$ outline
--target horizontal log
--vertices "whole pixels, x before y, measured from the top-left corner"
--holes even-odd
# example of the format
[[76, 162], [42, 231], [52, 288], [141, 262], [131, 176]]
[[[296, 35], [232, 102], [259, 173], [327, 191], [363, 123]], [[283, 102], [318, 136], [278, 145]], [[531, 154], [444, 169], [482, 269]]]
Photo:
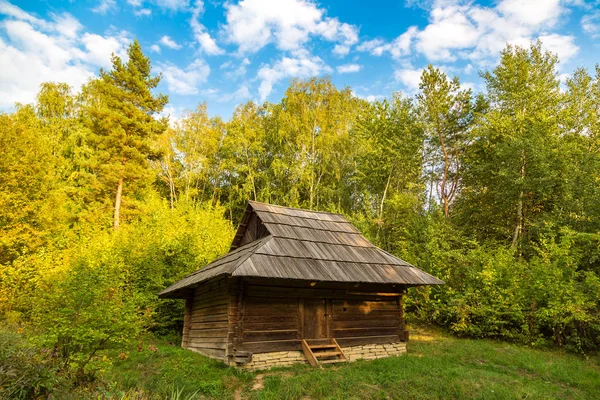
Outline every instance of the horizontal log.
[[255, 331], [281, 330], [298, 329], [298, 321], [290, 319], [286, 321], [278, 320], [271, 322], [266, 322], [262, 320], [258, 322], [249, 322], [246, 320], [244, 320], [243, 325], [244, 330]]
[[203, 315], [195, 317], [192, 318], [190, 322], [192, 323], [219, 322], [227, 322], [228, 320], [228, 314], [224, 314], [220, 313], [222, 314], [207, 315]]
[[388, 318], [368, 319], [364, 319], [348, 320], [333, 320], [333, 329], [363, 328], [382, 327], [391, 327], [398, 328], [400, 324], [398, 318]]
[[216, 349], [220, 349], [225, 350], [227, 346], [227, 342], [223, 340], [210, 338], [210, 342], [208, 338], [191, 338], [188, 342], [188, 347], [203, 348]]
[[205, 312], [205, 310], [218, 308], [219, 309], [228, 309], [230, 305], [229, 301], [225, 300], [219, 300], [218, 302], [210, 303], [199, 303], [194, 305], [192, 313], [195, 312]]
[[188, 338], [226, 338], [228, 334], [229, 330], [227, 329], [200, 329], [202, 330], [195, 329], [191, 329], [188, 333]]
[[236, 350], [249, 351], [253, 353], [262, 353], [278, 351], [283, 351], [302, 350], [301, 344], [301, 340], [295, 340], [268, 341], [262, 342], [244, 342], [236, 346]]
[[333, 334], [335, 338], [352, 337], [377, 336], [387, 336], [398, 335], [398, 327], [376, 327], [374, 328], [362, 328], [340, 329], [334, 329]]
[[[271, 296], [265, 297], [253, 297], [249, 294], [245, 301], [246, 305], [263, 305], [267, 306], [271, 305], [275, 302]], [[276, 300], [276, 304], [281, 305], [288, 304], [286, 305], [298, 306], [298, 300], [294, 298], [279, 298]]]
[[272, 311], [289, 312], [294, 310], [298, 310], [298, 304], [280, 304], [276, 302], [271, 303], [273, 304], [265, 305], [258, 305], [249, 303], [245, 303], [244, 308], [245, 313], [252, 312], [259, 312]]
[[334, 312], [343, 312], [345, 308], [346, 310], [357, 309], [361, 311], [388, 310], [398, 310], [398, 305], [394, 302], [374, 302], [370, 301], [360, 302], [350, 301], [342, 302], [338, 302], [332, 301], [332, 307]]
[[218, 359], [224, 361], [226, 357], [225, 356], [225, 350], [223, 349], [214, 349], [199, 347], [194, 347], [188, 346], [187, 349], [194, 351], [209, 357]]
[[266, 315], [243, 315], [243, 324], [250, 323], [264, 322], [265, 323], [290, 322], [298, 323], [298, 318], [297, 314], [279, 314], [273, 315], [270, 314]]
[[194, 297], [194, 301], [207, 300], [213, 299], [216, 298], [221, 298], [230, 297], [231, 295], [227, 290], [219, 289], [218, 290], [206, 292], [207, 293], [195, 293]]
[[343, 347], [356, 346], [360, 345], [375, 344], [399, 343], [400, 339], [398, 335], [382, 336], [378, 336], [352, 337], [339, 338], [334, 336], [339, 345]]
[[229, 322], [225, 321], [218, 321], [216, 322], [202, 322], [190, 323], [190, 325], [189, 325], [191, 329], [211, 329], [228, 328], [229, 326]]
[[228, 313], [228, 305], [220, 305], [222, 306], [218, 306], [201, 309], [193, 309], [192, 313], [191, 314], [192, 318], [203, 315], [226, 314]]
[[299, 339], [299, 333], [297, 329], [292, 330], [284, 330], [262, 331], [243, 331], [243, 341], [246, 342], [271, 341], [282, 340]]
[[333, 321], [352, 321], [356, 320], [377, 319], [399, 319], [399, 312], [395, 310], [374, 310], [367, 312], [363, 312], [359, 310], [349, 310], [345, 312], [333, 311]]

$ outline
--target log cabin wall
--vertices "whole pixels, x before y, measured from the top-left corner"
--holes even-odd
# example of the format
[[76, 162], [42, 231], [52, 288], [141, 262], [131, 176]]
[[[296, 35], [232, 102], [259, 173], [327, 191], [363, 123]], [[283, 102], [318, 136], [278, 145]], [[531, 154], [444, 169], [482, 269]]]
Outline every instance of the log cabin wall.
[[[354, 346], [367, 344], [396, 343], [405, 340], [404, 329], [402, 295], [404, 287], [397, 285], [355, 285], [316, 283], [312, 288], [308, 282], [300, 282], [266, 279], [246, 279], [240, 284], [244, 291], [236, 303], [243, 304], [243, 310], [238, 310], [234, 336], [230, 355], [238, 351], [257, 353], [281, 351], [300, 350], [302, 338], [335, 338], [341, 346]], [[323, 321], [315, 325], [306, 326], [321, 317]]]
[[226, 352], [230, 327], [229, 320], [231, 299], [228, 279], [220, 277], [206, 282], [195, 288], [193, 297], [186, 301], [186, 313], [189, 313], [189, 324], [186, 324], [184, 316], [183, 347], [202, 353], [208, 356], [222, 360], [226, 360]]

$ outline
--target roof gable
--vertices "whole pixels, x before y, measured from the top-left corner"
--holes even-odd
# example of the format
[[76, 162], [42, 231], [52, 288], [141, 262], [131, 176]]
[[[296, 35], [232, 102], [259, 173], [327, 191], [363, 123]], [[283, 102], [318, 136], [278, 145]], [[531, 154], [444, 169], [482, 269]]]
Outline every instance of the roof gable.
[[443, 284], [442, 281], [373, 245], [343, 215], [282, 207], [250, 201], [229, 253], [171, 286], [159, 294], [163, 297], [177, 297], [179, 292], [188, 287], [219, 275], [293, 279], [339, 282], [401, 284], [413, 286]]

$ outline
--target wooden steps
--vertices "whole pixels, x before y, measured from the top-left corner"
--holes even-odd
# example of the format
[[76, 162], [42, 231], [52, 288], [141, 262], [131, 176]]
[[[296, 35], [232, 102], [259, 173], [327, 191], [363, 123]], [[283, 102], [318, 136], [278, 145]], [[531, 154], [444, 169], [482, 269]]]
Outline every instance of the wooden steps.
[[[335, 339], [331, 338], [332, 339], [322, 339], [314, 340], [308, 339], [302, 340], [302, 348], [306, 358], [312, 366], [317, 366], [321, 367], [321, 364], [329, 364], [333, 363], [346, 362], [348, 361], [342, 350]], [[323, 343], [324, 340], [330, 343]]]

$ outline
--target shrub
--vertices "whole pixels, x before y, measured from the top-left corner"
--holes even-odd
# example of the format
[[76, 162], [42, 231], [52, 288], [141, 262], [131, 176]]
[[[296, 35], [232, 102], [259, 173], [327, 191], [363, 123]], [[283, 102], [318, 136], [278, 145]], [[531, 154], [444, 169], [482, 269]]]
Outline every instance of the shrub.
[[[58, 354], [62, 363], [61, 370], [75, 372], [81, 378], [87, 373], [92, 373], [108, 360], [97, 360], [98, 353], [103, 350], [126, 345], [136, 338], [144, 327], [144, 314], [136, 306], [134, 297], [126, 281], [127, 275], [124, 266], [112, 262], [114, 255], [110, 249], [110, 237], [97, 237], [94, 244], [89, 244], [74, 258], [70, 269], [56, 274], [40, 286], [32, 316], [32, 325], [37, 336], [36, 341], [39, 345], [50, 348]], [[106, 251], [96, 251], [105, 246]]]
[[13, 399], [28, 399], [46, 397], [51, 393], [54, 387], [62, 383], [58, 370], [58, 360], [47, 350], [37, 348], [28, 343], [19, 333], [0, 330], [0, 398]]

